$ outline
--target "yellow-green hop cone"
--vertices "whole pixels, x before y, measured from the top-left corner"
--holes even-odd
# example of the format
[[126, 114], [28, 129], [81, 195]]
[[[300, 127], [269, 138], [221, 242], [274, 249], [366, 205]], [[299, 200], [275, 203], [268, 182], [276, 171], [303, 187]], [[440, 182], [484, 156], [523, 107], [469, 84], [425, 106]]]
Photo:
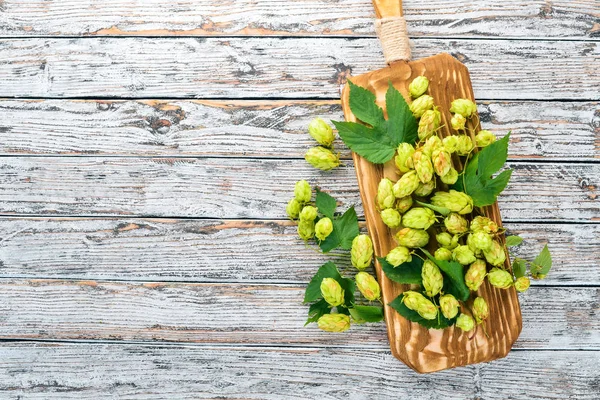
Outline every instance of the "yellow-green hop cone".
[[300, 220], [303, 221], [313, 221], [316, 219], [318, 211], [316, 207], [312, 206], [304, 206], [301, 211], [299, 215]]
[[393, 186], [393, 193], [396, 198], [401, 198], [409, 196], [416, 190], [420, 182], [420, 181], [415, 171], [409, 171], [402, 176]]
[[335, 154], [327, 148], [321, 146], [317, 146], [308, 150], [305, 156], [305, 160], [314, 167], [321, 170], [326, 171], [336, 168], [340, 165], [339, 155]]
[[441, 120], [441, 113], [435, 109], [425, 111], [419, 121], [418, 128], [418, 136], [420, 140], [424, 140], [432, 135], [439, 127]]
[[380, 287], [377, 281], [373, 276], [366, 272], [359, 272], [355, 277], [357, 287], [364, 297], [368, 300], [372, 301], [376, 300], [380, 298]]
[[474, 300], [472, 309], [473, 315], [477, 324], [481, 324], [484, 320], [488, 318], [489, 314], [489, 310], [488, 305], [484, 298], [478, 297]]
[[433, 165], [430, 158], [425, 154], [422, 151], [416, 150], [412, 157], [413, 165], [418, 178], [420, 182], [425, 183], [431, 181], [434, 172]]
[[422, 95], [414, 100], [409, 106], [410, 110], [416, 118], [421, 118], [424, 113], [428, 110], [433, 109], [434, 105], [434, 100], [431, 96], [427, 95]]
[[490, 265], [496, 266], [500, 266], [504, 265], [506, 258], [506, 253], [504, 247], [497, 241], [493, 239], [492, 246], [488, 249], [483, 251], [485, 258]]
[[395, 209], [391, 208], [383, 210], [382, 210], [380, 214], [383, 222], [390, 228], [397, 228], [400, 226], [402, 218], [401, 214]]
[[411, 196], [405, 196], [407, 197], [398, 198], [396, 201], [395, 206], [396, 210], [402, 214], [409, 210], [412, 206], [413, 204], [413, 200]]
[[425, 197], [431, 194], [435, 188], [436, 184], [436, 182], [433, 178], [432, 180], [426, 183], [419, 183], [419, 185], [412, 194], [416, 195], [414, 196]]
[[435, 214], [431, 209], [423, 207], [414, 207], [405, 213], [402, 217], [402, 225], [409, 228], [420, 229], [426, 230], [432, 225], [436, 222]]
[[446, 248], [442, 247], [440, 247], [435, 251], [434, 256], [437, 260], [444, 261], [448, 261], [452, 259], [452, 251]]
[[319, 329], [329, 332], [344, 332], [350, 328], [350, 318], [348, 315], [333, 313], [331, 314], [326, 314], [320, 317], [317, 322]]
[[289, 218], [293, 220], [298, 219], [302, 206], [295, 198], [292, 198], [288, 203], [286, 207], [286, 212]]
[[319, 144], [330, 148], [335, 138], [332, 130], [331, 126], [326, 123], [323, 119], [319, 118], [315, 118], [309, 123], [308, 130], [311, 137], [316, 140]]
[[465, 130], [466, 118], [460, 114], [454, 114], [450, 122], [451, 127], [455, 130]]
[[493, 221], [489, 217], [477, 216], [471, 222], [470, 228], [472, 232], [482, 231], [488, 233], [496, 233], [498, 230], [498, 225]]
[[406, 262], [412, 261], [412, 257], [408, 248], [403, 246], [398, 246], [393, 249], [388, 253], [386, 257], [386, 261], [393, 266], [396, 267]]
[[443, 277], [439, 269], [436, 264], [429, 260], [426, 260], [423, 265], [421, 274], [422, 278], [423, 287], [427, 296], [432, 297], [438, 294], [441, 290], [443, 286]]
[[316, 223], [315, 228], [315, 236], [321, 241], [325, 240], [332, 232], [333, 230], [333, 224], [330, 218], [326, 217], [321, 219]]
[[475, 327], [475, 323], [473, 318], [470, 316], [466, 314], [460, 314], [457, 319], [456, 322], [456, 326], [462, 330], [466, 332], [470, 331]]
[[434, 194], [434, 195], [431, 199], [431, 204], [435, 205], [435, 206], [448, 208], [450, 211], [459, 213], [460, 214], [467, 214], [473, 211], [473, 201], [471, 197], [463, 192], [459, 192], [454, 190], [450, 190], [449, 192], [445, 192], [441, 191]]
[[306, 180], [301, 180], [296, 182], [294, 190], [294, 196], [296, 200], [300, 203], [305, 203], [310, 202], [312, 195], [312, 188]]
[[452, 101], [450, 109], [451, 113], [459, 114], [466, 118], [470, 117], [477, 112], [477, 108], [476, 104], [472, 101], [468, 99], [457, 99]]
[[377, 196], [377, 201], [379, 209], [385, 209], [393, 207], [396, 199], [393, 192], [393, 182], [387, 178], [383, 178], [379, 183], [378, 187]]
[[445, 137], [442, 142], [443, 142], [443, 146], [446, 151], [452, 154], [456, 152], [458, 148], [458, 136], [453, 135], [451, 136]]
[[452, 185], [456, 183], [459, 175], [456, 169], [452, 168], [451, 168], [446, 175], [440, 177], [440, 178], [442, 182], [448, 185]]
[[466, 245], [461, 245], [454, 248], [452, 256], [454, 260], [463, 265], [468, 265], [476, 261], [476, 258], [472, 250]]
[[412, 98], [417, 98], [424, 94], [427, 90], [429, 85], [429, 81], [426, 77], [422, 76], [417, 76], [409, 85], [409, 92]]
[[306, 241], [314, 237], [315, 233], [315, 225], [314, 220], [300, 220], [297, 229], [297, 231], [300, 237], [301, 238]]
[[450, 319], [455, 318], [459, 311], [459, 303], [453, 295], [449, 294], [445, 294], [439, 298], [439, 302], [441, 311], [445, 318]]
[[344, 304], [344, 297], [345, 293], [343, 289], [339, 283], [335, 279], [331, 278], [323, 278], [320, 285], [321, 294], [323, 298], [329, 305], [333, 307], [338, 306]]
[[396, 236], [396, 240], [399, 245], [411, 248], [423, 247], [427, 245], [429, 241], [429, 235], [426, 231], [417, 229], [405, 228], [397, 232]]
[[458, 241], [459, 237], [456, 235], [453, 236], [447, 232], [441, 232], [436, 235], [436, 239], [439, 244], [443, 247], [448, 249], [451, 250], [457, 247], [458, 245]]
[[477, 291], [483, 282], [487, 272], [487, 269], [485, 261], [478, 259], [470, 265], [465, 275], [465, 283], [468, 288], [473, 291]]
[[401, 294], [404, 296], [402, 300], [406, 307], [412, 310], [417, 312], [421, 317], [428, 320], [432, 320], [436, 318], [438, 314], [437, 307], [428, 299], [420, 293], [413, 291], [406, 291]]
[[461, 234], [467, 232], [468, 228], [468, 221], [463, 217], [459, 214], [455, 212], [451, 212], [444, 220], [444, 224], [449, 233], [454, 234]]
[[491, 235], [483, 231], [477, 231], [470, 234], [471, 240], [472, 245], [478, 250], [486, 251], [490, 249], [493, 245], [493, 241]]
[[474, 145], [472, 140], [470, 136], [464, 135], [460, 135], [456, 137], [458, 141], [457, 144], [457, 148], [456, 153], [460, 156], [465, 156], [471, 152], [474, 148]]
[[485, 147], [495, 142], [497, 140], [496, 139], [495, 135], [491, 132], [487, 130], [482, 130], [475, 136], [477, 146], [480, 147]]
[[360, 270], [366, 269], [371, 263], [373, 255], [373, 245], [371, 240], [368, 235], [361, 234], [355, 237], [352, 242], [351, 253], [351, 261], [353, 266]]
[[527, 276], [522, 276], [517, 279], [514, 284], [515, 288], [518, 292], [523, 292], [527, 291], [530, 286], [530, 280]]
[[396, 166], [401, 173], [406, 173], [413, 168], [407, 165], [407, 161], [411, 158], [415, 150], [411, 144], [403, 142], [404, 143], [400, 143], [397, 149], [397, 154], [395, 158], [395, 162]]
[[476, 247], [473, 241], [474, 237], [472, 233], [471, 233], [467, 235], [466, 245], [473, 251], [473, 252], [477, 258], [482, 258], [483, 254], [482, 250]]
[[513, 278], [512, 274], [505, 270], [498, 268], [492, 268], [487, 275], [488, 281], [495, 287], [503, 289], [507, 289], [513, 285]]
[[436, 135], [430, 137], [426, 140], [425, 144], [418, 149], [416, 150], [421, 150], [424, 154], [431, 158], [433, 151], [438, 150], [442, 150], [443, 148], [443, 143], [441, 139]]
[[449, 173], [449, 172], [453, 167], [452, 161], [450, 153], [442, 149], [437, 149], [432, 152], [432, 160], [435, 173], [440, 177], [445, 175]]

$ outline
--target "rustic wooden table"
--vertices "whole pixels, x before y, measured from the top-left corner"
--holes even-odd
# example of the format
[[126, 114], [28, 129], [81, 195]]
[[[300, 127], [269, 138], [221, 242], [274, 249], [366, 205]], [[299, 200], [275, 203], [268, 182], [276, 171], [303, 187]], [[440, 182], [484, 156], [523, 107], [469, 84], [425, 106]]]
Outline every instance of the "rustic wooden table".
[[[461, 399], [600, 398], [600, 102], [600, 6], [597, 0], [488, 0], [404, 1], [415, 58], [447, 51], [469, 66], [485, 129], [501, 134], [513, 130], [510, 152], [514, 178], [500, 201], [506, 226], [530, 244], [523, 256], [533, 257], [549, 238], [556, 268], [522, 297], [524, 331], [509, 356], [499, 361], [419, 376], [391, 357], [383, 324], [357, 327], [345, 334], [330, 334], [302, 327], [307, 310], [301, 303], [305, 283], [325, 258], [296, 239], [294, 226], [285, 219], [284, 208], [295, 180], [304, 177], [325, 187], [347, 204], [360, 204], [353, 167], [346, 149], [342, 151], [346, 166], [326, 174], [310, 168], [301, 157], [310, 143], [305, 127], [314, 116], [340, 119], [339, 88], [347, 76], [383, 67], [383, 57], [373, 30], [373, 12], [369, 0], [241, 0], [230, 2], [211, 0], [146, 1], [2, 0], [0, 12], [0, 399], [186, 398], [350, 399]], [[348, 268], [348, 261], [338, 253], [333, 260]]]

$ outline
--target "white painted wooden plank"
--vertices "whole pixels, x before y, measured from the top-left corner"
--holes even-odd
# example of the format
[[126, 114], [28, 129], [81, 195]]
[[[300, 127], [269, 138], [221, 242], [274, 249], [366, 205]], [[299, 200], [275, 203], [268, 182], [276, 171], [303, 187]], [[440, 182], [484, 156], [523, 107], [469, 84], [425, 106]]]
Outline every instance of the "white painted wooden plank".
[[[328, 173], [311, 168], [304, 160], [154, 158], [138, 159], [131, 158], [63, 157], [12, 157], [0, 159], [0, 212], [4, 214], [119, 215], [131, 215], [161, 217], [253, 218], [285, 218], [285, 206], [293, 191], [293, 185], [297, 179], [306, 179], [312, 184], [318, 184], [347, 206], [361, 204], [352, 161], [346, 161], [345, 166]], [[509, 186], [499, 199], [503, 216], [507, 221], [546, 220], [597, 221], [600, 210], [597, 194], [600, 178], [600, 164], [508, 163], [515, 170]]]
[[[146, 0], [142, 3], [134, 0], [106, 0], [100, 3], [70, 0], [3, 0], [3, 18], [0, 33], [5, 36], [60, 35], [366, 35], [373, 36], [374, 12], [370, 2], [363, 0], [296, 0], [292, 2], [281, 0], [236, 0], [234, 8], [229, 3], [212, 0], [180, 0], [176, 2], [166, 2], [158, 0]], [[475, 2], [464, 0], [403, 1], [403, 5], [411, 36], [431, 36], [452, 35], [504, 37], [555, 37], [581, 39], [597, 37], [600, 22], [594, 0], [567, 1], [563, 0], [548, 2], [541, 0], [482, 0]]]
[[[11, 100], [0, 100], [0, 154], [28, 154], [172, 156], [274, 157], [282, 158], [303, 157], [304, 151], [315, 143], [306, 133], [308, 124], [316, 115], [327, 120], [344, 120], [338, 101], [135, 101]], [[596, 102], [499, 102], [482, 102], [479, 108], [483, 128], [491, 130], [500, 136], [512, 130], [512, 136], [509, 152], [511, 159], [594, 160], [600, 159], [600, 104]], [[345, 159], [350, 157], [348, 149], [339, 142], [335, 145]]]
[[[305, 283], [309, 281], [317, 267], [332, 259], [342, 270], [352, 270], [347, 252], [341, 251], [323, 255], [297, 237], [295, 224], [285, 221], [248, 221], [180, 220], [126, 218], [114, 219], [61, 218], [0, 218], [0, 277], [85, 279], [202, 282]], [[523, 236], [526, 242], [515, 254], [532, 261], [545, 243], [549, 241], [554, 263], [552, 272], [544, 281], [534, 281], [533, 285], [600, 285], [600, 240], [600, 225], [506, 223], [509, 232]]]
[[[205, 98], [283, 97], [288, 98], [324, 97], [338, 98], [340, 86], [349, 74], [356, 75], [385, 66], [377, 39], [309, 38], [87, 38], [63, 39], [39, 38], [31, 39], [0, 40], [0, 48], [4, 61], [0, 66], [0, 96], [19, 97], [94, 97], [98, 96]], [[480, 99], [564, 99], [599, 100], [600, 74], [597, 67], [600, 51], [597, 42], [479, 40], [419, 39], [413, 41], [415, 59], [443, 52], [452, 53], [470, 69], [476, 97]]]

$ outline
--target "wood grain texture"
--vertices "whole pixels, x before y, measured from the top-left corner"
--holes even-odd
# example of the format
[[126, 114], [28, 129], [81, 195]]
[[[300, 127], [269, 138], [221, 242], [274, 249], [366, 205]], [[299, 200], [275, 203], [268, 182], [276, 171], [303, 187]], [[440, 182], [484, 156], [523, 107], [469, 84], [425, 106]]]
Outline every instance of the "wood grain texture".
[[[306, 284], [296, 285], [273, 285], [218, 283], [192, 284], [151, 282], [144, 283], [94, 281], [46, 280], [37, 279], [26, 280], [1, 279], [0, 284], [0, 339], [101, 340], [134, 341], [153, 341], [266, 345], [365, 346], [388, 348], [385, 324], [354, 325], [344, 336], [321, 331], [314, 325], [303, 327], [307, 317], [308, 306], [302, 304]], [[600, 299], [600, 288], [554, 288], [534, 287], [522, 296], [524, 329], [515, 347], [529, 349], [573, 349], [600, 350], [600, 317], [597, 306]]]
[[[67, 39], [40, 38], [0, 40], [0, 50], [4, 56], [0, 69], [0, 97], [129, 97], [138, 98], [159, 97], [182, 98], [338, 98], [340, 86], [349, 74], [356, 75], [383, 67], [383, 59], [378, 42], [374, 39], [316, 38], [80, 38]], [[479, 40], [419, 39], [413, 41], [413, 58], [420, 58], [444, 52], [451, 53], [471, 70], [476, 99], [560, 99], [599, 100], [600, 73], [597, 66], [600, 55], [600, 48], [597, 42]]]
[[[373, 8], [367, 0], [295, 0], [293, 6], [283, 0], [236, 0], [235, 6], [214, 0], [180, 0], [176, 2], [165, 2], [157, 0], [145, 0], [142, 4], [134, 0], [108, 0], [98, 3], [69, 0], [3, 0], [3, 17], [0, 34], [5, 36], [74, 35], [143, 35], [147, 36], [182, 35], [373, 35]], [[595, 0], [561, 0], [549, 2], [541, 0], [488, 0], [473, 2], [462, 0], [436, 1], [403, 1], [411, 36], [444, 36], [531, 37], [553, 37], [581, 39], [598, 37], [600, 20]]]
[[[136, 101], [12, 100], [0, 100], [0, 154], [47, 155], [75, 155], [191, 156], [256, 157], [301, 158], [309, 147], [316, 143], [307, 135], [307, 126], [312, 118], [319, 116], [327, 120], [343, 120], [339, 101], [196, 101], [192, 100]], [[481, 103], [479, 109], [482, 126], [500, 136], [512, 130], [509, 154], [511, 159], [527, 160], [596, 161], [600, 160], [600, 102], [546, 102], [497, 101]], [[351, 158], [348, 150], [339, 140], [335, 146], [344, 158]]]
[[[239, 221], [120, 218], [103, 219], [79, 218], [0, 218], [0, 277], [94, 279], [144, 281], [289, 283], [307, 283], [319, 266], [331, 259], [344, 271], [353, 271], [346, 251], [334, 252], [327, 255], [321, 254], [298, 238], [295, 224], [287, 221]], [[554, 263], [551, 274], [543, 281], [534, 281], [532, 285], [600, 285], [600, 240], [600, 225], [504, 223], [510, 233], [522, 236], [526, 242], [514, 252], [519, 256], [532, 261], [548, 240]]]
[[[4, 214], [97, 215], [129, 215], [163, 217], [247, 218], [285, 218], [285, 206], [292, 195], [294, 183], [299, 179], [307, 179], [311, 184], [323, 187], [347, 207], [354, 204], [361, 215], [362, 211], [353, 163], [347, 160], [346, 165], [326, 174], [311, 167], [303, 160], [200, 158], [151, 158], [147, 159], [82, 157], [9, 157], [0, 159], [0, 212]], [[597, 189], [600, 185], [600, 164], [542, 164], [514, 162], [508, 164], [514, 171], [509, 186], [499, 199], [503, 214], [507, 221], [598, 221], [600, 204], [597, 200]]]

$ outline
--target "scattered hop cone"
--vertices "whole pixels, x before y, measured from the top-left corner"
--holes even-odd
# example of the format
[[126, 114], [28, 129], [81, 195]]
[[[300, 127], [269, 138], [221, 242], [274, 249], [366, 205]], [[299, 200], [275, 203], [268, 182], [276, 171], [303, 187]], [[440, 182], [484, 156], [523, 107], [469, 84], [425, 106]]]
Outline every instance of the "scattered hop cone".
[[315, 118], [309, 123], [308, 130], [311, 137], [318, 142], [321, 146], [331, 147], [332, 144], [335, 138], [332, 129], [323, 119], [319, 118]]
[[418, 136], [420, 140], [424, 140], [431, 136], [439, 127], [441, 120], [441, 113], [436, 109], [435, 109], [425, 111], [419, 121], [418, 130]]
[[508, 271], [498, 268], [492, 268], [487, 275], [488, 281], [494, 286], [501, 289], [507, 289], [513, 285], [513, 276]]
[[482, 250], [475, 246], [474, 242], [474, 238], [473, 234], [468, 234], [467, 237], [466, 243], [467, 245], [475, 255], [476, 257], [481, 258], [483, 257], [483, 253]]
[[417, 312], [421, 317], [428, 320], [434, 320], [437, 316], [437, 307], [428, 299], [420, 293], [413, 291], [404, 291], [403, 294], [403, 302], [407, 308]]
[[444, 261], [448, 261], [452, 259], [452, 251], [446, 248], [442, 247], [440, 247], [435, 251], [434, 256], [437, 260]]
[[470, 331], [475, 327], [475, 323], [472, 317], [466, 314], [460, 314], [457, 319], [456, 322], [456, 326], [462, 330], [466, 332]]
[[444, 220], [444, 224], [449, 233], [454, 234], [461, 234], [467, 232], [468, 228], [468, 221], [463, 217], [457, 213], [451, 212]]
[[338, 281], [332, 278], [323, 278], [320, 285], [321, 294], [323, 298], [330, 306], [335, 307], [344, 304], [344, 298], [345, 292], [342, 288]]
[[396, 267], [406, 262], [412, 261], [412, 257], [408, 248], [403, 246], [398, 246], [390, 251], [386, 257], [386, 261], [393, 266]]
[[457, 247], [458, 245], [458, 236], [453, 236], [447, 232], [441, 232], [436, 235], [436, 239], [439, 244], [443, 247], [448, 249], [451, 250]]
[[527, 276], [522, 276], [517, 279], [514, 284], [515, 288], [518, 292], [523, 292], [527, 291], [530, 286], [530, 280]]
[[445, 294], [439, 298], [440, 307], [441, 311], [445, 318], [449, 319], [453, 319], [458, 314], [459, 310], [459, 303], [453, 295], [449, 294]]
[[422, 278], [423, 287], [427, 296], [432, 297], [438, 294], [441, 290], [443, 286], [443, 277], [438, 267], [431, 260], [426, 260], [423, 265], [421, 274]]
[[320, 317], [317, 322], [319, 329], [329, 332], [344, 332], [350, 328], [350, 317], [346, 315], [337, 313], [332, 313], [330, 314], [326, 314]]
[[377, 196], [377, 202], [380, 209], [385, 209], [393, 207], [396, 199], [393, 192], [393, 187], [394, 185], [392, 181], [384, 177], [379, 183], [378, 187]]
[[429, 241], [429, 235], [426, 231], [417, 229], [408, 228], [404, 228], [396, 233], [396, 239], [399, 245], [411, 248], [423, 247], [427, 245]]
[[506, 255], [504, 247], [497, 241], [493, 240], [492, 245], [488, 250], [483, 251], [485, 257], [488, 263], [494, 266], [498, 266], [498, 267], [503, 265], [506, 259]]
[[455, 248], [452, 255], [454, 260], [463, 265], [468, 265], [476, 261], [476, 258], [473, 252], [467, 245], [460, 245]]
[[492, 236], [487, 233], [482, 231], [477, 231], [468, 235], [472, 238], [472, 243], [475, 249], [485, 251], [489, 250], [493, 244]]
[[467, 287], [472, 291], [477, 291], [483, 282], [487, 272], [486, 263], [482, 260], [478, 259], [470, 265], [465, 275], [465, 282]]
[[402, 214], [409, 210], [412, 206], [413, 202], [413, 200], [411, 196], [406, 196], [408, 197], [403, 197], [396, 200], [395, 206], [396, 210]]
[[437, 150], [443, 150], [443, 143], [441, 139], [436, 135], [437, 136], [432, 136], [427, 139], [425, 143], [420, 149], [427, 157], [431, 158], [434, 151]]
[[424, 113], [428, 110], [433, 109], [434, 105], [434, 100], [431, 96], [427, 95], [422, 95], [414, 100], [409, 106], [410, 110], [416, 118], [421, 118]]
[[456, 153], [460, 156], [465, 156], [471, 152], [474, 148], [474, 145], [472, 140], [469, 136], [465, 135], [461, 135], [457, 136], [458, 143], [457, 144], [457, 149]]
[[450, 122], [451, 127], [455, 130], [465, 130], [466, 118], [460, 114], [454, 114]]
[[496, 233], [498, 230], [498, 225], [493, 221], [489, 218], [481, 216], [476, 216], [471, 222], [470, 228], [472, 232], [482, 231], [488, 233]]
[[477, 146], [482, 148], [487, 146], [495, 142], [496, 139], [495, 135], [491, 132], [487, 130], [482, 130], [475, 136]]
[[424, 94], [427, 90], [429, 85], [429, 81], [426, 77], [422, 76], [417, 76], [409, 85], [409, 91], [412, 98], [417, 98]]
[[308, 220], [306, 221], [300, 220], [299, 225], [298, 223], [297, 231], [300, 237], [301, 238], [306, 241], [314, 237], [315, 233], [315, 225], [314, 220]]
[[438, 149], [434, 150], [432, 154], [432, 158], [434, 170], [437, 175], [441, 177], [449, 173], [453, 166], [451, 157], [450, 153], [442, 149], [442, 150]]
[[431, 204], [435, 205], [435, 206], [448, 208], [451, 211], [456, 212], [460, 214], [467, 214], [473, 211], [473, 201], [471, 197], [463, 192], [459, 192], [454, 190], [450, 190], [449, 192], [445, 192], [441, 191], [434, 194], [434, 195], [431, 199]]
[[401, 173], [406, 173], [413, 168], [409, 166], [413, 163], [407, 164], [407, 161], [411, 159], [413, 154], [415, 150], [413, 146], [408, 143], [404, 142], [400, 143], [397, 149], [397, 154], [395, 158], [395, 162], [396, 166]]
[[451, 154], [456, 152], [458, 148], [458, 136], [453, 135], [451, 136], [445, 137], [443, 140], [443, 146], [445, 150]]
[[310, 202], [312, 195], [312, 188], [306, 180], [301, 180], [296, 182], [294, 190], [294, 196], [296, 200], [300, 203], [306, 203]]
[[326, 171], [330, 170], [339, 166], [340, 164], [339, 155], [335, 154], [330, 150], [324, 147], [320, 146], [316, 146], [308, 150], [305, 156], [305, 160], [314, 167], [321, 170]]
[[318, 211], [316, 207], [312, 206], [304, 206], [301, 211], [299, 215], [300, 220], [303, 221], [313, 221], [316, 219]]
[[402, 217], [402, 223], [405, 227], [417, 229], [422, 229], [426, 230], [437, 221], [434, 213], [431, 209], [422, 207], [415, 207], [406, 212]]
[[358, 289], [367, 300], [372, 301], [376, 300], [380, 298], [380, 287], [377, 281], [373, 276], [366, 272], [359, 272], [355, 277], [355, 279]]
[[472, 101], [468, 99], [457, 99], [451, 102], [450, 112], [453, 113], [458, 114], [466, 118], [470, 117], [477, 112], [477, 108], [476, 104]]
[[474, 300], [472, 309], [473, 315], [477, 324], [481, 324], [484, 320], [488, 318], [489, 314], [489, 310], [488, 305], [484, 298], [478, 297]]
[[320, 241], [324, 241], [332, 232], [333, 230], [333, 224], [330, 218], [326, 217], [322, 218], [316, 223], [315, 228], [315, 235]]
[[448, 185], [452, 185], [456, 183], [458, 179], [458, 173], [456, 169], [452, 168], [451, 168], [446, 175], [440, 177], [440, 178], [442, 182]]
[[393, 193], [396, 198], [401, 198], [409, 196], [416, 190], [420, 182], [420, 181], [415, 171], [409, 171], [403, 175], [393, 186]]
[[432, 180], [426, 183], [420, 183], [413, 193], [415, 196], [424, 197], [425, 197], [431, 194], [435, 188], [436, 182], [433, 178]]
[[397, 228], [400, 226], [402, 218], [400, 214], [396, 209], [390, 208], [388, 209], [382, 210], [380, 214], [383, 221], [389, 228]]
[[373, 254], [373, 245], [371, 240], [369, 236], [363, 234], [355, 237], [352, 242], [351, 253], [351, 261], [353, 266], [360, 270], [363, 270], [368, 267], [371, 263]]
[[416, 150], [412, 157], [413, 165], [420, 182], [424, 183], [428, 182], [432, 180], [434, 171], [432, 163], [430, 158], [425, 154], [422, 151]]
[[288, 203], [286, 207], [286, 212], [289, 218], [293, 220], [298, 219], [302, 206], [295, 198], [292, 198]]

